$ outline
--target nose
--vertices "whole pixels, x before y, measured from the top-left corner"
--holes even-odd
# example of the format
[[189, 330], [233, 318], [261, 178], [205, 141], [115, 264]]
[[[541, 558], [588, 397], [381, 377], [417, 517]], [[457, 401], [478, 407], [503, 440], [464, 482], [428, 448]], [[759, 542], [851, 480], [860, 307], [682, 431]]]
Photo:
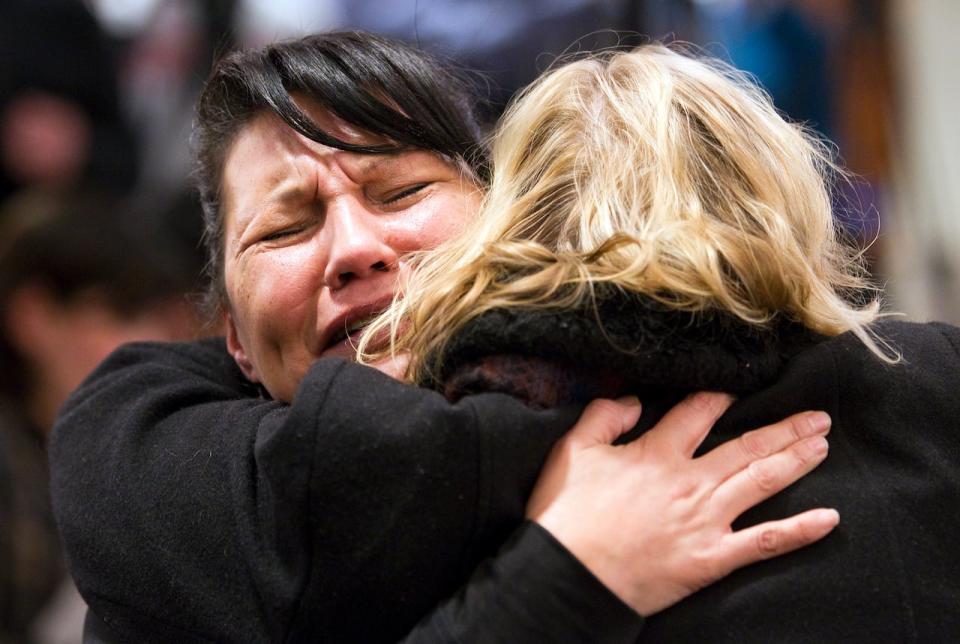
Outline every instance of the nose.
[[328, 259], [324, 272], [324, 283], [333, 291], [341, 289], [354, 280], [362, 279], [379, 272], [388, 272], [397, 266], [398, 256], [388, 242], [383, 225], [378, 219], [378, 215], [368, 210], [351, 198], [329, 205], [324, 226], [329, 235], [329, 246]]

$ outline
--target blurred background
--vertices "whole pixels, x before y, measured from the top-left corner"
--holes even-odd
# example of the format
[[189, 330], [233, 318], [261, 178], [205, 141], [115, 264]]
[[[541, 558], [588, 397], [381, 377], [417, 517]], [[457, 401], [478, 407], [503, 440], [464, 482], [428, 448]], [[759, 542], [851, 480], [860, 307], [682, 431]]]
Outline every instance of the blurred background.
[[960, 127], [953, 115], [960, 100], [960, 75], [953, 66], [960, 60], [960, 1], [941, 0], [0, 0], [0, 384], [0, 642], [79, 642], [83, 605], [66, 579], [47, 503], [44, 439], [63, 397], [118, 343], [135, 339], [180, 339], [217, 331], [194, 312], [202, 267], [199, 208], [189, 186], [189, 144], [194, 100], [214, 58], [228, 49], [335, 28], [362, 28], [411, 41], [478, 73], [491, 123], [512, 95], [563, 53], [657, 40], [692, 42], [754, 75], [784, 113], [830, 139], [856, 179], [838, 191], [836, 219], [866, 253], [877, 282], [886, 288], [888, 307], [916, 319], [960, 322]]

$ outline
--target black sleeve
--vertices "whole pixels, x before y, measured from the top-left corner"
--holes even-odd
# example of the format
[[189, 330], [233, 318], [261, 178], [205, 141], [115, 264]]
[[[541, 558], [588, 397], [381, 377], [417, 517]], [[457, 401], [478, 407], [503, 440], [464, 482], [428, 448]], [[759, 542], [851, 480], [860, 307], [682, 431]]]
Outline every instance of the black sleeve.
[[151, 641], [383, 641], [399, 639], [465, 580], [471, 571], [520, 523], [525, 501], [548, 449], [575, 419], [578, 410], [533, 411], [505, 395], [474, 396], [453, 406], [435, 393], [400, 384], [371, 369], [338, 360], [319, 360], [307, 375], [292, 406], [252, 398], [220, 342], [180, 345], [134, 344], [115, 353], [69, 400], [51, 437], [53, 503], [73, 573], [87, 601], [107, 626], [128, 639]]

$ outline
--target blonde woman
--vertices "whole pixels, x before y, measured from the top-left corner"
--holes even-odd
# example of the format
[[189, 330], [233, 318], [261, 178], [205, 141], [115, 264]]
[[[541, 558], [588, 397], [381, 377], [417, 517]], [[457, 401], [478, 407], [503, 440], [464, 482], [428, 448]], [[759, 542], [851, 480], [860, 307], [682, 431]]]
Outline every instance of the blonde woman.
[[[533, 84], [507, 112], [493, 140], [493, 177], [479, 217], [457, 238], [423, 257], [394, 307], [370, 328], [361, 345], [392, 331], [392, 353], [409, 355], [408, 379], [441, 389], [452, 400], [468, 393], [493, 390], [510, 393], [537, 407], [635, 392], [645, 405], [644, 421], [627, 439], [643, 434], [661, 411], [688, 392], [703, 389], [727, 391], [740, 397], [707, 441], [711, 445], [793, 410], [824, 409], [833, 417], [831, 457], [823, 468], [741, 517], [737, 526], [785, 516], [829, 498], [845, 519], [838, 530], [818, 545], [742, 570], [648, 620], [644, 637], [653, 641], [948, 641], [960, 635], [960, 555], [954, 541], [960, 530], [960, 330], [949, 325], [878, 321], [879, 299], [864, 279], [855, 253], [842, 243], [833, 222], [829, 189], [835, 169], [824, 146], [778, 114], [767, 97], [742, 75], [720, 63], [654, 45], [562, 65]], [[552, 504], [548, 484], [529, 501], [528, 514], [546, 527], [576, 513], [574, 505]], [[651, 521], [688, 511], [677, 502]], [[562, 465], [571, 455], [558, 447], [549, 462]], [[550, 475], [563, 480], [563, 466]]]

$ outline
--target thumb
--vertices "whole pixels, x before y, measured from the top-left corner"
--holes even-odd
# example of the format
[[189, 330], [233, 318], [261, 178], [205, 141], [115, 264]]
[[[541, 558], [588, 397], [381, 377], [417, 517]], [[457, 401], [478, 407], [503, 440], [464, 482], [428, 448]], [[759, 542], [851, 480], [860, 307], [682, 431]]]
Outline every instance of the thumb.
[[578, 421], [567, 435], [568, 440], [580, 447], [589, 447], [602, 444], [610, 445], [621, 435], [635, 426], [640, 417], [642, 406], [637, 396], [626, 396], [617, 400], [603, 399], [597, 399], [591, 402], [586, 408]]

